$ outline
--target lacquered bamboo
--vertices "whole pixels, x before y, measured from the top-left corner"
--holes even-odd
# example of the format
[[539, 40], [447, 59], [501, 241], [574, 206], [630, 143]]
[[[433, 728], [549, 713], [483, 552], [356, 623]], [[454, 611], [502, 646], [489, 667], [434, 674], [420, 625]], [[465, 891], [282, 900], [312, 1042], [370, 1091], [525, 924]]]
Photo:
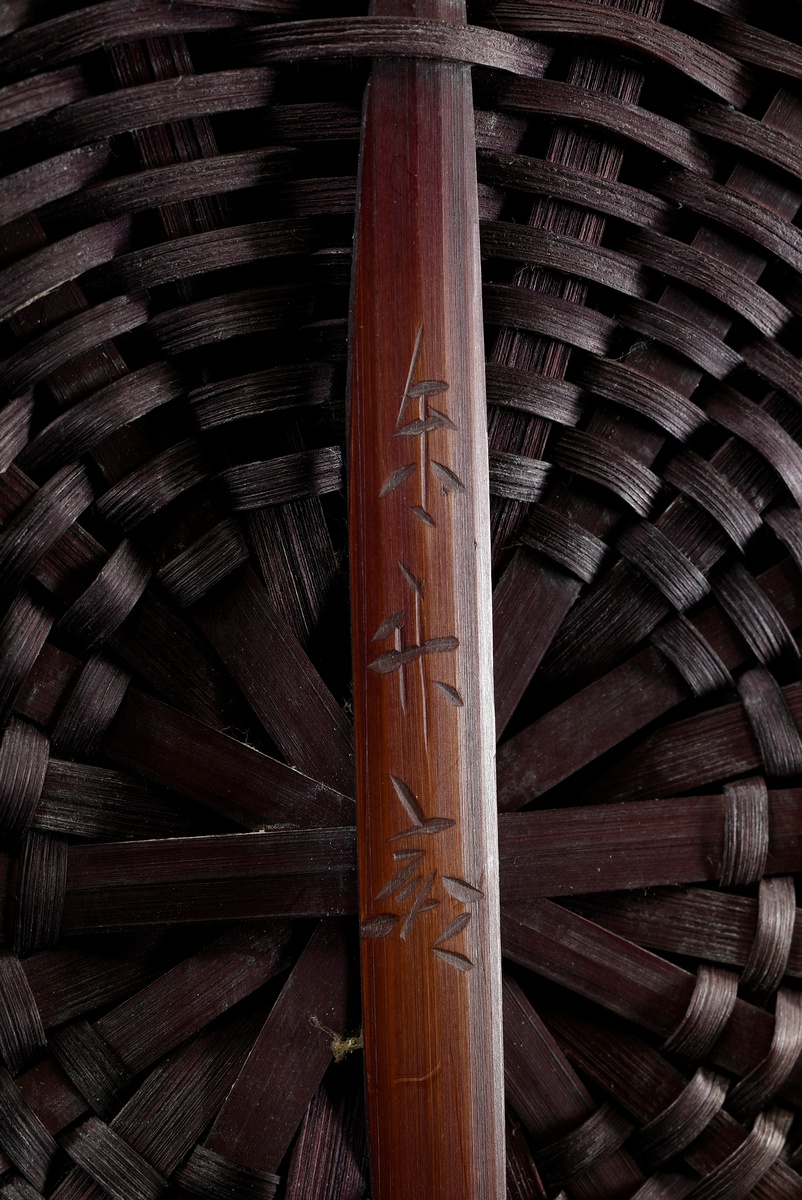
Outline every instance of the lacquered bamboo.
[[[375, 64], [368, 91], [363, 132], [356, 271], [353, 297], [350, 486], [353, 641], [365, 1050], [374, 1196], [379, 1200], [497, 1200], [504, 1195], [504, 1147], [491, 659], [488, 491], [474, 138], [469, 68], [456, 64], [391, 60]], [[465, 21], [464, 6], [451, 0], [375, 6], [380, 13]]]

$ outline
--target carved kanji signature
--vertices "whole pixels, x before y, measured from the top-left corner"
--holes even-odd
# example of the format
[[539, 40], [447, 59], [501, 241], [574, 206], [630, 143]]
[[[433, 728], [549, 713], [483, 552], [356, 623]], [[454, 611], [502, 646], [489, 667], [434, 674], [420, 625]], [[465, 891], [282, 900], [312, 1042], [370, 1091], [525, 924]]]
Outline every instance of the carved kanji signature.
[[[454, 947], [453, 940], [465, 935], [472, 921], [472, 906], [484, 896], [480, 889], [460, 878], [441, 874], [437, 860], [437, 839], [457, 824], [448, 817], [428, 815], [412, 787], [395, 770], [389, 773], [390, 787], [408, 822], [389, 839], [393, 866], [388, 878], [373, 899], [377, 903], [392, 900], [397, 911], [378, 914], [362, 922], [362, 937], [386, 938], [396, 930], [401, 941], [408, 941], [419, 928], [432, 928], [428, 922], [420, 923], [422, 915], [440, 910], [439, 931], [428, 949], [449, 967], [467, 973], [474, 965], [469, 955]], [[461, 643], [455, 635], [430, 634], [424, 627], [424, 606], [427, 596], [424, 576], [399, 559], [397, 564], [402, 582], [401, 596], [371, 638], [374, 645], [392, 638], [392, 646], [369, 659], [368, 669], [379, 675], [396, 675], [401, 712], [407, 715], [409, 685], [417, 685], [419, 702], [412, 710], [421, 714], [420, 731], [426, 756], [429, 752], [429, 689], [432, 685], [453, 709], [463, 709], [463, 697], [453, 684], [432, 677], [424, 662], [455, 653]], [[451, 466], [430, 457], [430, 436], [458, 430], [453, 420], [431, 398], [449, 392], [449, 385], [442, 380], [417, 379], [423, 336], [423, 325], [418, 328], [392, 439], [418, 439], [418, 458], [392, 470], [380, 488], [379, 498], [392, 496], [417, 474], [417, 496], [407, 506], [416, 520], [433, 531], [437, 528], [429, 503], [429, 488], [432, 478], [441, 486], [443, 494], [465, 493], [465, 485]], [[430, 546], [429, 535], [422, 535]]]
[[[410, 504], [410, 510], [421, 523], [433, 528], [437, 525], [428, 507], [428, 479], [430, 471], [446, 492], [465, 492], [465, 485], [454, 470], [445, 464], [431, 458], [429, 451], [429, 434], [441, 429], [457, 430], [457, 427], [448, 415], [430, 403], [429, 397], [447, 392], [450, 386], [443, 380], [421, 380], [413, 382], [419, 361], [423, 332], [422, 324], [418, 330], [393, 438], [419, 438], [419, 462], [410, 462], [394, 470], [385, 480], [379, 492], [380, 498], [389, 495], [402, 485], [417, 469], [419, 478], [418, 502]], [[414, 401], [418, 402], [418, 415], [407, 421], [407, 410]]]
[[[411, 847], [395, 850], [392, 855], [396, 870], [374, 898], [376, 902], [392, 898], [404, 908], [399, 912], [381, 914], [362, 922], [362, 937], [383, 938], [392, 933], [400, 923], [399, 936], [403, 941], [409, 938], [422, 914], [444, 906], [448, 898], [469, 909], [452, 916], [429, 949], [447, 965], [464, 972], [474, 967], [470, 957], [455, 950], [444, 948], [444, 944], [468, 929], [472, 915], [469, 907], [484, 896], [481, 890], [459, 878], [441, 875], [437, 869], [427, 868], [427, 848]], [[401, 779], [391, 774], [390, 781], [394, 792], [412, 825], [390, 838], [394, 844], [417, 835], [437, 835], [454, 826], [454, 820], [440, 817], [427, 817], [412, 789]]]
[[[382, 675], [398, 672], [399, 697], [403, 713], [407, 711], [407, 682], [406, 667], [418, 663], [417, 675], [422, 706], [424, 743], [428, 751], [428, 714], [427, 677], [423, 663], [424, 656], [454, 652], [459, 646], [459, 639], [454, 636], [425, 637], [423, 622], [423, 604], [425, 593], [425, 581], [417, 576], [399, 560], [398, 565], [401, 575], [411, 589], [413, 601], [412, 620], [412, 641], [407, 638], [407, 609], [399, 609], [383, 621], [371, 639], [374, 644], [393, 636], [393, 649], [379, 654], [367, 663], [370, 670]], [[457, 689], [444, 681], [430, 680], [453, 706], [463, 707], [463, 699]]]

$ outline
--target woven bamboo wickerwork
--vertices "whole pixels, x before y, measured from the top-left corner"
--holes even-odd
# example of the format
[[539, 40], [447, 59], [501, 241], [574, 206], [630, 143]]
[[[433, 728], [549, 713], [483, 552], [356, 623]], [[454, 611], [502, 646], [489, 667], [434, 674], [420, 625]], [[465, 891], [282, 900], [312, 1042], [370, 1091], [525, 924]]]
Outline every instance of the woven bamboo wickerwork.
[[360, 1200], [368, 1194], [359, 1034], [344, 445], [349, 290], [362, 95], [371, 56], [423, 56], [473, 63], [484, 280], [492, 506], [509, 1197], [592, 1200], [791, 1200], [802, 1195], [799, 1107], [802, 1102], [802, 936], [796, 924], [795, 874], [802, 870], [802, 517], [802, 275], [802, 56], [786, 9], [745, 0], [509, 0], [473, 6], [468, 30], [369, 18], [359, 4], [272, 0], [7, 1], [0, 9], [0, 314], [5, 319], [0, 370], [0, 908], [0, 1198], [11, 1200], [180, 1196]]

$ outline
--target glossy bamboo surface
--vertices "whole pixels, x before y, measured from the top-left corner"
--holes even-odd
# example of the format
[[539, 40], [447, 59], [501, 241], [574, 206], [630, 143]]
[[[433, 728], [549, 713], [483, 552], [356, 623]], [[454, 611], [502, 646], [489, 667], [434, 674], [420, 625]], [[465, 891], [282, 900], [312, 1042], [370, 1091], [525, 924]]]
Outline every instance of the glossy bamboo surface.
[[[380, 1200], [492, 1200], [503, 1197], [503, 1077], [500, 1033], [497, 846], [493, 751], [488, 493], [474, 140], [469, 67], [454, 64], [391, 60], [374, 65], [365, 112], [353, 324], [350, 487], [361, 920], [366, 1061], [374, 1194]], [[414, 14], [456, 19], [453, 4], [445, 11]]]

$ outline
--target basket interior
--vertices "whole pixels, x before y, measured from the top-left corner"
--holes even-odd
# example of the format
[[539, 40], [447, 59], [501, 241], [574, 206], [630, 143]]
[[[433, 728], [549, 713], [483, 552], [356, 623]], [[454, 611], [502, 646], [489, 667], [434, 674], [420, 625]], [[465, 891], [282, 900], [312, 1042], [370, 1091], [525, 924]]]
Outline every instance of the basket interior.
[[[0, 13], [0, 338], [0, 910], [0, 1198], [177, 1196], [360, 1200], [369, 1195], [359, 1044], [345, 450], [348, 313], [361, 106], [368, 70], [358, 4], [296, 0], [132, 0], [86, 5], [54, 0], [8, 0]], [[802, 870], [802, 590], [802, 379], [799, 336], [802, 311], [802, 55], [787, 7], [732, 0], [504, 0], [469, 6], [481, 213], [492, 516], [510, 1199], [777, 1200], [801, 1196], [802, 927], [796, 931], [795, 872]], [[499, 31], [542, 46], [539, 77], [492, 66]], [[310, 23], [294, 50], [287, 50], [286, 21]]]

